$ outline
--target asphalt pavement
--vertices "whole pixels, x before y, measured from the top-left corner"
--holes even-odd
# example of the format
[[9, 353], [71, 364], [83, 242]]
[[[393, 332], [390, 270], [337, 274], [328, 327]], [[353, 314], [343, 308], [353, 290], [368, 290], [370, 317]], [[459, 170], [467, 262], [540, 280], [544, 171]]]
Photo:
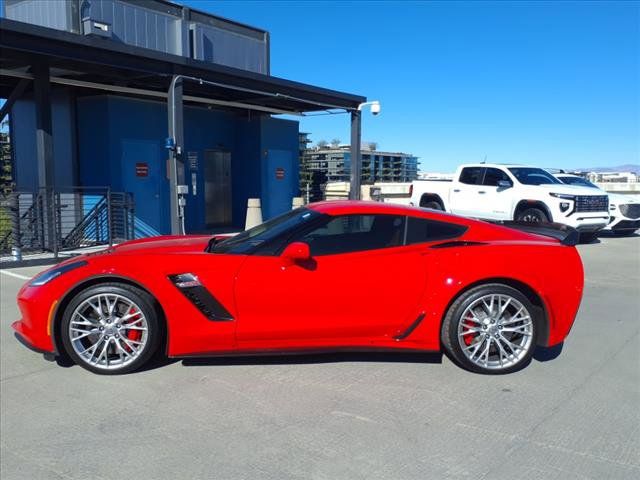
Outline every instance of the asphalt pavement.
[[326, 479], [512, 479], [640, 479], [640, 238], [607, 238], [579, 248], [586, 271], [586, 290], [577, 321], [562, 350], [539, 350], [534, 361], [525, 370], [506, 376], [483, 376], [465, 372], [440, 355], [350, 354], [178, 361], [130, 375], [111, 377], [94, 375], [76, 366], [60, 366], [23, 347], [14, 337], [9, 324], [19, 317], [14, 299], [21, 284], [44, 267], [13, 269], [0, 273], [1, 291], [0, 320], [0, 476], [3, 480], [22, 479]]

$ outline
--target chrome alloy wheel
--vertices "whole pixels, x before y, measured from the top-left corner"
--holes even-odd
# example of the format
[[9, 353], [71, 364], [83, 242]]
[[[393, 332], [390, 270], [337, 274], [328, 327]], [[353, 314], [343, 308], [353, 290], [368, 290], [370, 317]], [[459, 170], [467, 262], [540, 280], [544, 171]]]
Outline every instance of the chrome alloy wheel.
[[513, 297], [503, 294], [487, 294], [477, 299], [466, 308], [458, 325], [458, 341], [465, 356], [473, 363], [484, 368], [497, 370], [513, 366], [519, 362], [527, 353], [532, 346], [533, 334], [533, 320], [530, 313], [523, 304]]
[[69, 323], [68, 334], [75, 353], [87, 364], [100, 369], [115, 370], [125, 367], [135, 360], [145, 348], [148, 338], [148, 322], [140, 307], [133, 301], [121, 295], [115, 294], [97, 294], [88, 298], [78, 305], [73, 312]]

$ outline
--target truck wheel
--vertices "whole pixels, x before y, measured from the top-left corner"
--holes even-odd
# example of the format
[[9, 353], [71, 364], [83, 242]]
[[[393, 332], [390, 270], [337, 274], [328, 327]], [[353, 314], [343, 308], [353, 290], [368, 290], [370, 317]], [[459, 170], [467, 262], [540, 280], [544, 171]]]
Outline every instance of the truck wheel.
[[518, 221], [533, 223], [540, 223], [549, 222], [547, 215], [541, 209], [537, 208], [526, 208], [519, 213], [516, 218], [517, 222]]
[[428, 201], [421, 205], [424, 209], [425, 208], [436, 210], [443, 211], [444, 209], [440, 203], [436, 201]]

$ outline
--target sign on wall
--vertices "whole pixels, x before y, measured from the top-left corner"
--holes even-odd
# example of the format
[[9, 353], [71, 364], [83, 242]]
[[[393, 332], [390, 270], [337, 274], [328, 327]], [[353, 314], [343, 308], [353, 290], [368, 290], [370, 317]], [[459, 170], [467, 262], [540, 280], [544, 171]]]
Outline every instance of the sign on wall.
[[189, 168], [192, 171], [197, 171], [198, 169], [198, 152], [196, 151], [191, 151], [187, 153]]
[[148, 177], [149, 173], [149, 167], [147, 162], [137, 162], [135, 165], [136, 176], [139, 177]]
[[278, 180], [283, 180], [285, 177], [285, 169], [281, 167], [277, 167], [275, 170], [275, 178]]

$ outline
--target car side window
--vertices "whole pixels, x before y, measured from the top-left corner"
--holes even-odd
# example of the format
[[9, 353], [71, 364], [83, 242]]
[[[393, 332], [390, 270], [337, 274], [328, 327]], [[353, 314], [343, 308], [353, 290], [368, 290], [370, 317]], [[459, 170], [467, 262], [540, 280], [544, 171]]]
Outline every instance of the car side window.
[[460, 236], [467, 230], [466, 226], [445, 222], [413, 217], [408, 217], [406, 243], [408, 245], [455, 238]]
[[511, 184], [513, 183], [507, 174], [503, 171], [499, 169], [495, 168], [486, 168], [482, 184], [486, 186], [498, 186], [498, 181], [506, 181]]
[[328, 255], [401, 246], [403, 241], [405, 217], [397, 215], [346, 215], [332, 217], [328, 222], [302, 235], [293, 241], [305, 242], [309, 245], [312, 256]]
[[466, 167], [462, 169], [459, 180], [460, 184], [461, 183], [473, 185], [479, 185], [481, 182], [482, 167]]

